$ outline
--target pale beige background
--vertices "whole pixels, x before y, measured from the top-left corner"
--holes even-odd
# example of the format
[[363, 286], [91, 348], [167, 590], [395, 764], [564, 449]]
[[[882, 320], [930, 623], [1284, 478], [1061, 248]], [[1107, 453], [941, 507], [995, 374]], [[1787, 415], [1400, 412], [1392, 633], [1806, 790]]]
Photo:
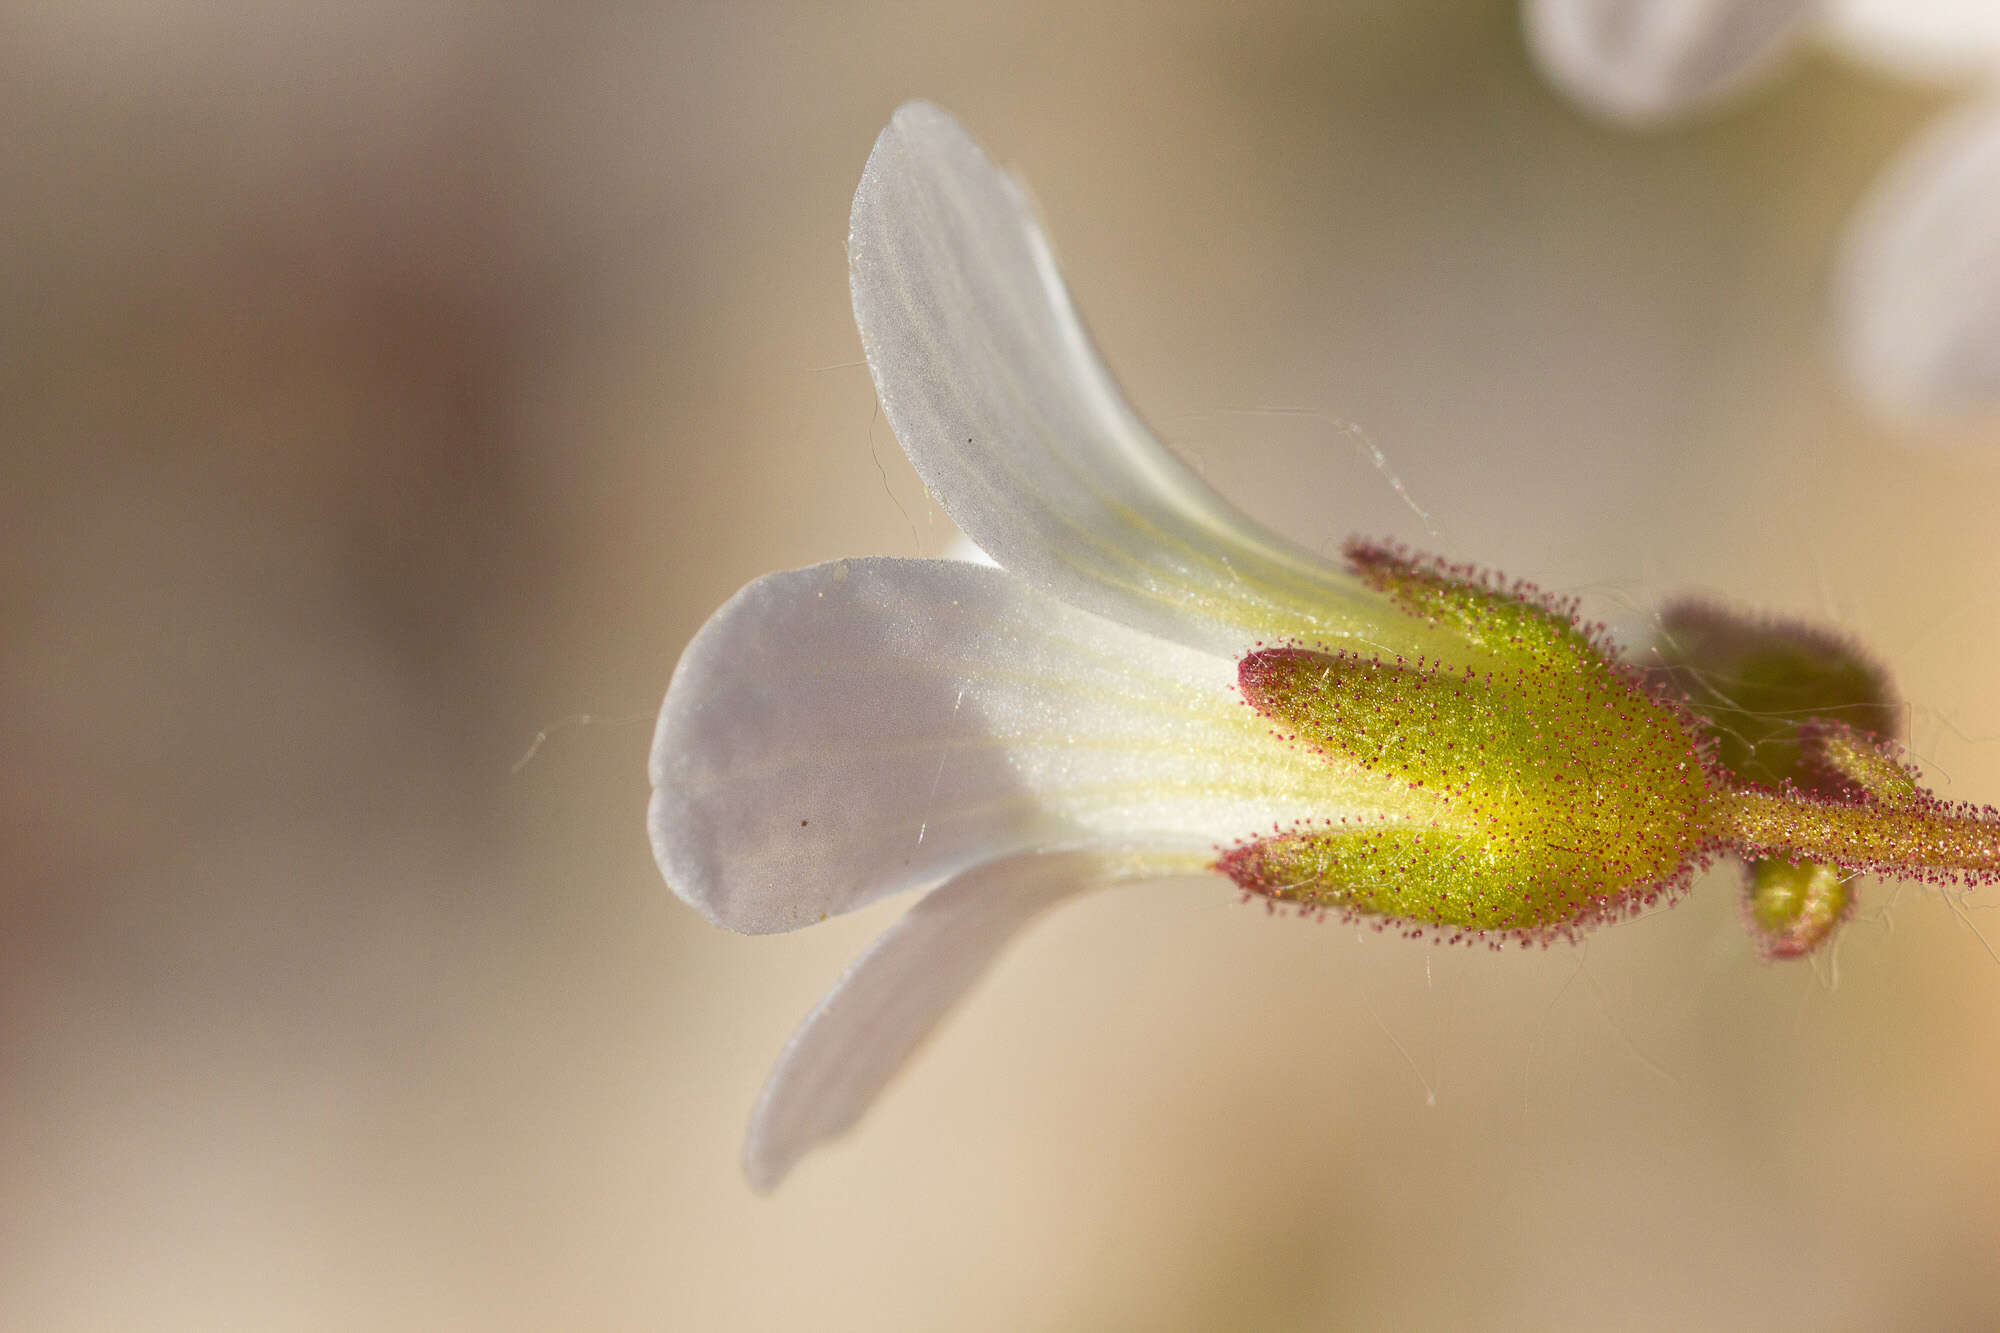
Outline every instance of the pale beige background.
[[[1872, 888], [1832, 967], [1759, 965], [1719, 872], [1678, 909], [1545, 954], [1466, 954], [1279, 919], [1196, 890], [1107, 892], [1034, 930], [858, 1133], [760, 1201], [735, 1162], [746, 1109], [789, 1028], [897, 905], [786, 938], [715, 931], [660, 884], [641, 832], [649, 719], [686, 637], [741, 582], [842, 553], [939, 551], [950, 533], [878, 423], [845, 303], [844, 216], [872, 137], [904, 97], [940, 99], [1033, 182], [1086, 313], [1140, 407], [1220, 484], [1309, 544], [1384, 532], [1590, 595], [1623, 623], [1690, 586], [1841, 621], [1889, 656], [1913, 704], [1913, 739], [1950, 795], [2000, 799], [2000, 477], [1976, 429], [1942, 442], [1871, 429], [1831, 368], [1820, 293], [1841, 220], [1879, 164], [1942, 99], [1815, 57], [1748, 106], [1689, 130], [1631, 138], [1585, 124], [1536, 83], [1505, 3], [798, 6], [95, 3], [15, 5], [0, 21], [0, 381], [6, 486], [0, 493], [0, 1323], [11, 1328], [757, 1329], [1934, 1328], [2000, 1324], [2000, 968], [1995, 897]], [[1359, 423], [1434, 518], [1428, 535], [1345, 434], [1313, 419], [1234, 412], [1266, 404]]]

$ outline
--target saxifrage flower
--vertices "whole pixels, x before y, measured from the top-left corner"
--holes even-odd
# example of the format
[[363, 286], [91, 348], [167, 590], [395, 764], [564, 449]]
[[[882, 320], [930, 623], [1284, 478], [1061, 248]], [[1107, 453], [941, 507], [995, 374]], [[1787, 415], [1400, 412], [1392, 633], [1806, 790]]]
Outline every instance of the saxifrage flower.
[[[1980, 879], [2000, 870], [1997, 816], [1936, 801], [1878, 734], [1840, 723], [1838, 700], [1811, 726], [1781, 707], [1783, 737], [1825, 781], [1763, 784], [1718, 754], [1707, 715], [1675, 683], [1627, 666], [1601, 632], [1531, 588], [1377, 544], [1350, 543], [1344, 568], [1274, 536], [1220, 498], [1144, 429], [1093, 352], [1022, 192], [942, 110], [904, 106], [875, 144], [853, 204], [849, 249], [855, 315], [884, 412], [915, 467], [951, 516], [1002, 568], [939, 560], [855, 558], [757, 579], [718, 611], [687, 648], [669, 686], [652, 751], [650, 837], [669, 886], [720, 926], [751, 933], [791, 930], [908, 889], [925, 895], [853, 965], [791, 1039], [753, 1112], [744, 1159], [753, 1186], [772, 1188], [807, 1150], [854, 1122], [925, 1035], [1030, 918], [1061, 898], [1114, 880], [1199, 875], [1268, 901], [1456, 940], [1549, 942], [1676, 895], [1702, 865], [1727, 850], [1771, 871], [1751, 888], [1752, 921], [1774, 957], [1804, 951], [1838, 920], [1857, 872]], [[1804, 667], [1774, 677], [1777, 701], [1822, 705], [1826, 672], [1809, 652]], [[1683, 671], [1732, 667], [1697, 644]]]

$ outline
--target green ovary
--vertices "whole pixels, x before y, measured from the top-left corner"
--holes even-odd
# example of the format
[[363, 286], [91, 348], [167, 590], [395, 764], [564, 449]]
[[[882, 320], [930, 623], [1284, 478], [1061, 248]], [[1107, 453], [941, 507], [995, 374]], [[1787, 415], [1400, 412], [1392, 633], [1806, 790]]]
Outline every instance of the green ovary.
[[[1370, 660], [1294, 646], [1255, 651], [1239, 663], [1238, 689], [1282, 736], [1333, 764], [1404, 784], [1413, 795], [1405, 817], [1366, 824], [1311, 822], [1243, 842], [1215, 862], [1246, 891], [1308, 910], [1334, 910], [1410, 926], [1547, 939], [1630, 913], [1685, 886], [1694, 868], [1726, 849], [1752, 863], [1748, 914], [1769, 956], [1799, 956], [1824, 940], [1850, 908], [1850, 879], [1857, 870], [1968, 884], [2000, 881], [2000, 811], [1940, 802], [1879, 732], [1893, 716], [1885, 677], [1839, 641], [1798, 627], [1747, 625], [1715, 612], [1671, 615], [1677, 681], [1709, 693], [1690, 709], [1655, 696], [1600, 638], [1576, 625], [1573, 607], [1467, 570], [1377, 546], [1349, 546], [1356, 573], [1396, 604], [1463, 646], [1455, 661]], [[1703, 740], [1711, 728], [1723, 738], [1719, 763]]]
[[1219, 866], [1244, 888], [1278, 901], [1466, 931], [1560, 932], [1628, 913], [1677, 886], [1697, 853], [1710, 789], [1696, 741], [1676, 715], [1599, 662], [1582, 642], [1537, 635], [1521, 664], [1483, 674], [1286, 649], [1246, 657], [1238, 676], [1245, 697], [1298, 741], [1338, 760], [1401, 778], [1436, 801], [1436, 813], [1425, 826], [1305, 827], [1249, 842], [1224, 855]]

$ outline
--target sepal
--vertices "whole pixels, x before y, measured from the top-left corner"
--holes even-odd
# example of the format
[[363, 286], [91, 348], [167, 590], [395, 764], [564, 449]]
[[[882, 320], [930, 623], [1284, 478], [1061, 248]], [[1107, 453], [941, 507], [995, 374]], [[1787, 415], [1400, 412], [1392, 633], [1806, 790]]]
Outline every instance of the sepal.
[[1837, 722], [1814, 718], [1798, 727], [1801, 785], [1813, 791], [1842, 796], [1855, 801], [1875, 803], [1894, 808], [1913, 808], [1937, 799], [1921, 785], [1919, 772], [1902, 757], [1901, 746]]

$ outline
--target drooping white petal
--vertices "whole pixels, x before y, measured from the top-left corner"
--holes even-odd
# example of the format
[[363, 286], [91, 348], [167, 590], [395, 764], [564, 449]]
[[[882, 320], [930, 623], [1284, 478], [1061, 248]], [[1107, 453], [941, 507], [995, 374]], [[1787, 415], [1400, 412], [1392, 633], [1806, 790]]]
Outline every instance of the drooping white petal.
[[1383, 624], [1380, 602], [1338, 567], [1271, 534], [1227, 503], [1153, 437], [1130, 409], [1090, 344], [1020, 186], [1000, 171], [955, 121], [935, 106], [916, 102], [901, 108], [875, 145], [853, 203], [849, 247], [855, 315], [885, 414], [921, 477], [964, 532], [1005, 567], [1074, 604], [1209, 651], [1240, 652], [1248, 637], [1414, 635], [1415, 625]]
[[1875, 65], [1917, 77], [1952, 78], [1991, 74], [2000, 68], [2000, 5], [1991, 0], [1827, 0], [1826, 31], [1830, 39], [1844, 50]]
[[1820, 0], [1525, 0], [1524, 25], [1529, 51], [1545, 78], [1584, 109], [1613, 121], [1631, 125], [1661, 124], [1709, 108], [1749, 86], [1787, 55], [1819, 11]]
[[1043, 909], [1062, 898], [1115, 879], [1161, 873], [1143, 859], [1103, 853], [1071, 852], [1015, 856], [973, 868], [923, 898], [857, 960], [791, 1037], [757, 1103], [746, 1138], [743, 1165], [754, 1189], [773, 1189], [807, 1150], [851, 1127], [945, 1014], [975, 983], [1015, 934]]
[[682, 656], [664, 703], [652, 755], [651, 839], [664, 876], [679, 895], [721, 925], [751, 934], [793, 929], [903, 889], [933, 885], [970, 866], [1013, 852], [1116, 843], [1189, 853], [1199, 865], [1215, 845], [1293, 818], [1411, 809], [1410, 795], [1286, 745], [1232, 691], [1235, 662], [1159, 640], [1061, 603], [1000, 570], [955, 561], [856, 559], [769, 576], [746, 587], [711, 619]]
[[1885, 173], [1849, 226], [1836, 285], [1843, 350], [1851, 375], [1876, 408], [1892, 418], [1948, 417], [1989, 408], [2000, 402], [2000, 101], [1990, 100], [1953, 116], [1909, 145]]

